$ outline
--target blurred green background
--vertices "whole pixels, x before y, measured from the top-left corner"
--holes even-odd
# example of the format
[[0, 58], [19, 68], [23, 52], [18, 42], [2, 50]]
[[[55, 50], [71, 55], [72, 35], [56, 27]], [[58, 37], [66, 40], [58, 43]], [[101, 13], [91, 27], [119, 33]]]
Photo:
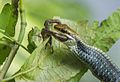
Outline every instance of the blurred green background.
[[[22, 44], [26, 46], [27, 46], [27, 34], [32, 27], [36, 26], [40, 28], [43, 27], [44, 21], [47, 19], [53, 18], [55, 16], [60, 16], [58, 17], [69, 19], [74, 21], [78, 21], [82, 20], [87, 19], [91, 21], [96, 20], [101, 21], [105, 19], [114, 12], [118, 8], [120, 8], [120, 0], [23, 0], [24, 5], [26, 14], [27, 26], [26, 30], [26, 34], [24, 40]], [[20, 48], [14, 60], [14, 61], [11, 66], [8, 73], [8, 76], [15, 73], [15, 72], [19, 70], [20, 66], [22, 66], [25, 60], [29, 55], [24, 49]], [[119, 40], [113, 49], [112, 47], [109, 53], [113, 59], [115, 62], [115, 60], [119, 60], [120, 55], [117, 57], [120, 52], [119, 51], [120, 47], [119, 46], [116, 50], [116, 47], [120, 45], [120, 41]], [[81, 78], [81, 82], [98, 82], [98, 81], [90, 72], [84, 76], [82, 80]], [[0, 12], [5, 3], [10, 2], [10, 0], [0, 0]], [[16, 35], [18, 30], [19, 32], [19, 28], [16, 29]], [[20, 25], [18, 21], [17, 27], [21, 27], [18, 25]], [[117, 55], [112, 55], [112, 54], [116, 54]], [[120, 61], [116, 61], [118, 62], [117, 65]], [[120, 68], [120, 63], [119, 66]]]
[[[89, 9], [90, 10], [87, 6], [87, 5], [82, 3], [78, 0], [23, 0], [25, 9], [26, 11], [27, 21], [28, 21], [34, 24], [34, 25], [43, 26], [44, 21], [47, 19], [53, 18], [53, 16], [59, 16], [63, 18], [69, 19], [77, 21], [82, 19], [89, 18], [90, 14], [90, 13]], [[0, 10], [3, 5], [3, 3], [10, 2], [10, 0], [3, 0], [1, 1]]]
[[86, 6], [82, 4], [77, 0], [25, 0], [25, 4], [24, 4], [25, 6], [28, 18], [30, 18], [31, 22], [36, 23], [36, 25], [43, 25], [44, 21], [47, 19], [53, 18], [53, 16], [60, 16], [60, 17], [69, 19], [73, 20], [77, 21], [75, 20], [79, 20], [89, 17], [87, 16], [91, 14], [89, 13], [88, 15], [89, 10], [88, 12], [89, 9]]

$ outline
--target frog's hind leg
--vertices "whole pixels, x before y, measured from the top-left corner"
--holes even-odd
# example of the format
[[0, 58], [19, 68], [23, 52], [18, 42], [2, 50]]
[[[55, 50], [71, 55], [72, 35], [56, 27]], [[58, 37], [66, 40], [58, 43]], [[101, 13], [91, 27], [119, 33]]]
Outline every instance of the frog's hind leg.
[[50, 36], [48, 41], [45, 46], [45, 50], [49, 44], [49, 46], [50, 46], [52, 54], [54, 52], [52, 44], [52, 36]]

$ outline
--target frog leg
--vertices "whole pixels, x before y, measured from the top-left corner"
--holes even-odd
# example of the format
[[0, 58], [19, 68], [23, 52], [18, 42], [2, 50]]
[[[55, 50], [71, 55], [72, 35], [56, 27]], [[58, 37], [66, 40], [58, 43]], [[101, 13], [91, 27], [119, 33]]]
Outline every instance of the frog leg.
[[41, 33], [43, 38], [43, 41], [47, 39], [48, 37], [49, 39], [47, 43], [46, 42], [45, 49], [49, 44], [52, 49], [52, 53], [53, 52], [52, 39], [52, 35], [48, 33], [46, 33], [44, 29], [51, 30], [49, 29], [52, 27], [53, 23], [61, 24], [61, 22], [57, 19], [49, 19], [45, 21], [44, 24], [45, 27], [46, 28], [42, 29]]

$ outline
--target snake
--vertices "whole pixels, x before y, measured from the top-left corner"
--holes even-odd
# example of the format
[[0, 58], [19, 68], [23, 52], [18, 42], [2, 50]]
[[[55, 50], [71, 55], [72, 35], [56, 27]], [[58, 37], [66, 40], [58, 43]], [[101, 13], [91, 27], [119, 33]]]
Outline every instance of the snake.
[[[59, 20], [49, 19], [49, 22], [48, 19], [45, 23], [45, 27], [47, 28], [43, 28], [42, 32], [41, 32], [44, 39], [45, 35], [52, 36], [57, 40], [61, 42], [68, 47], [69, 50], [81, 61], [86, 65], [87, 65], [89, 69], [95, 77], [99, 79], [102, 82], [120, 82], [120, 70], [116, 64], [114, 63], [113, 62], [111, 59], [106, 53], [99, 49], [91, 45], [89, 45], [82, 41], [78, 34], [73, 30], [66, 24], [62, 24]], [[55, 29], [60, 32], [56, 32], [49, 29], [48, 28], [50, 23], [57, 23], [54, 25], [54, 29]]]

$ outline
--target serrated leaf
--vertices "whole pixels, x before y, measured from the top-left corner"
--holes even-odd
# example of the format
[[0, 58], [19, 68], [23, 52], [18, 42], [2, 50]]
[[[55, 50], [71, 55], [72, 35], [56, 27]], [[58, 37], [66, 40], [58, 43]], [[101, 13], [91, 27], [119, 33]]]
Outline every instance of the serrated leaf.
[[94, 32], [94, 38], [92, 38], [92, 45], [93, 45], [101, 49], [106, 52], [107, 51], [108, 51], [111, 46], [120, 38], [120, 10], [117, 11], [112, 14], [112, 16], [109, 16], [108, 19], [105, 20], [101, 22], [100, 26], [96, 25], [95, 27], [94, 25], [94, 29], [96, 26], [96, 30], [95, 28], [93, 34]]
[[104, 51], [107, 52], [111, 47], [120, 37], [120, 10], [117, 10], [117, 11], [112, 14], [112, 15], [107, 18], [109, 19], [103, 20], [100, 25], [100, 27], [98, 21], [94, 21], [92, 27], [88, 25], [87, 19], [86, 21], [84, 20], [77, 23], [75, 22], [71, 22], [70, 20], [59, 19], [63, 21], [64, 20], [64, 23], [68, 25], [73, 29], [77, 31], [76, 32], [80, 35], [79, 36], [81, 39], [82, 40], [86, 43], [88, 44], [96, 47], [99, 48]]
[[[0, 15], [0, 29], [4, 30], [6, 35], [7, 33], [8, 35], [13, 37], [15, 33], [15, 27], [17, 22], [18, 14], [17, 7], [13, 5], [11, 5], [9, 3], [5, 4]], [[16, 3], [16, 5], [17, 5], [17, 4]]]

